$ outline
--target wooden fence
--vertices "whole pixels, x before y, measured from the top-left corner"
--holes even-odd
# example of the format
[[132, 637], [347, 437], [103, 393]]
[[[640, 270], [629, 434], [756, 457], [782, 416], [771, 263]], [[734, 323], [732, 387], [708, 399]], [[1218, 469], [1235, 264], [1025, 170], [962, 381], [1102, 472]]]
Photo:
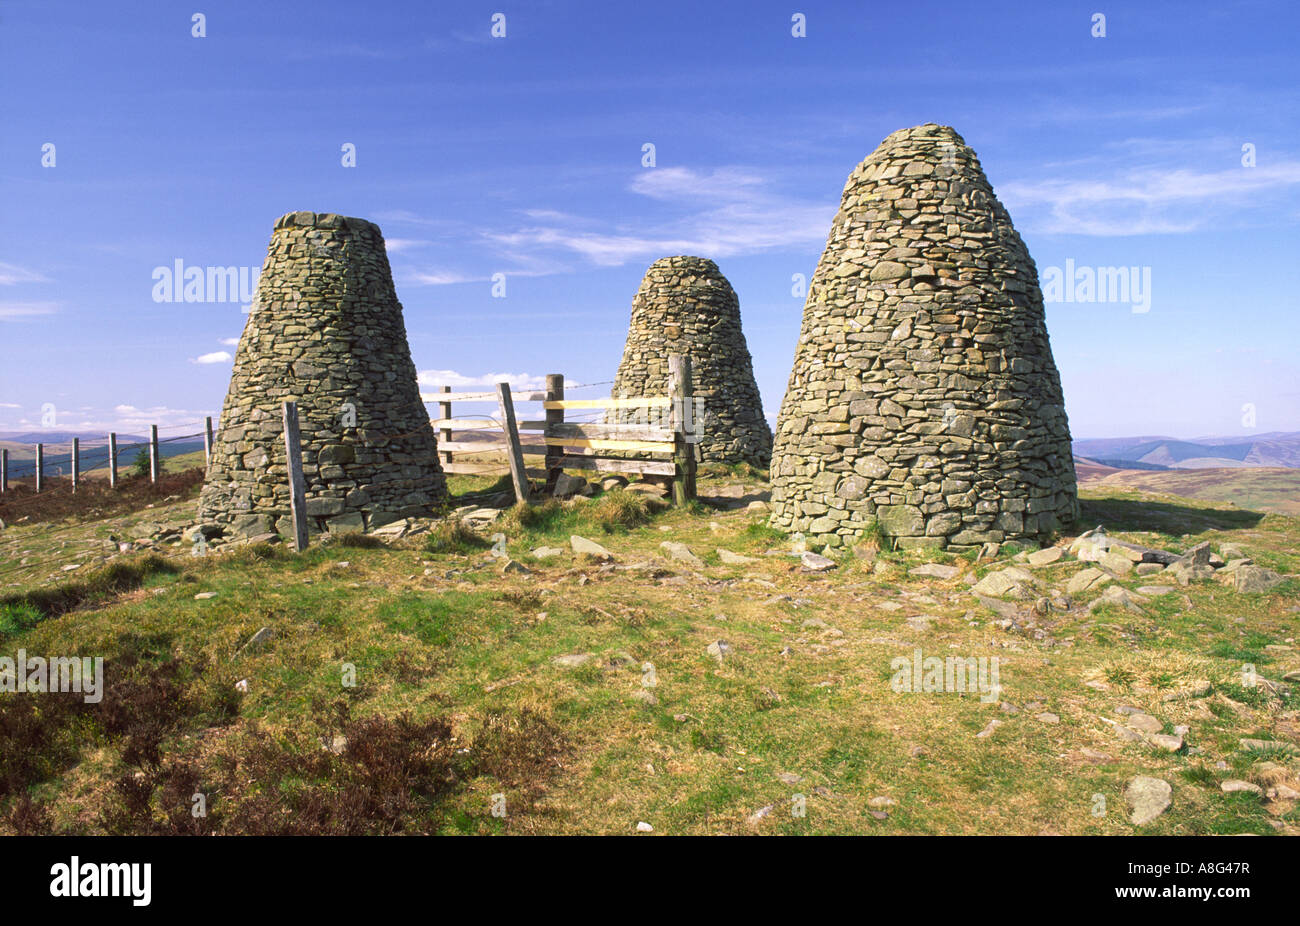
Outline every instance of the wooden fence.
[[[689, 357], [673, 354], [669, 359], [669, 395], [659, 396], [566, 399], [563, 374], [547, 375], [545, 391], [513, 392], [508, 383], [499, 383], [493, 392], [455, 392], [448, 386], [420, 396], [426, 402], [439, 404], [440, 415], [429, 420], [440, 433], [437, 448], [444, 473], [486, 475], [509, 472], [517, 500], [527, 500], [533, 492], [529, 477], [544, 479], [546, 493], [551, 493], [564, 469], [671, 477], [674, 505], [683, 505], [696, 496], [696, 425], [691, 415], [692, 374]], [[295, 528], [295, 548], [306, 548], [307, 531], [297, 404], [284, 402], [283, 419], [291, 492], [291, 513]], [[606, 423], [566, 420], [566, 412], [589, 412], [638, 410], [667, 412], [668, 423]], [[477, 405], [494, 402], [500, 416], [454, 417], [453, 403]], [[150, 479], [156, 483], [160, 474], [158, 426], [151, 426], [148, 446]], [[75, 493], [83, 475], [80, 439], [73, 438], [71, 451], [72, 489]], [[535, 420], [518, 420], [514, 408], [514, 401], [540, 403], [545, 417]], [[117, 433], [108, 434], [108, 467], [111, 488], [118, 485]], [[34, 473], [36, 492], [44, 490], [44, 444], [37, 443]], [[453, 430], [495, 432], [498, 436], [487, 441], [454, 440]], [[9, 490], [9, 453], [0, 450], [0, 493]], [[506, 462], [457, 460], [457, 456], [471, 456], [504, 451]], [[203, 425], [205, 458], [210, 459], [213, 442], [213, 425], [210, 416]], [[524, 456], [541, 457], [541, 467], [527, 468]], [[537, 434], [540, 442], [524, 445], [520, 433]], [[198, 437], [195, 433], [168, 440]]]
[[[545, 391], [514, 392], [503, 382], [495, 392], [455, 392], [449, 385], [422, 395], [422, 400], [440, 405], [439, 417], [430, 419], [439, 433], [438, 448], [444, 473], [488, 475], [511, 473], [517, 498], [526, 499], [530, 493], [528, 477], [545, 479], [546, 492], [552, 491], [563, 469], [668, 476], [672, 478], [674, 504], [682, 505], [695, 496], [695, 461], [693, 423], [690, 416], [691, 368], [688, 356], [670, 356], [670, 394], [661, 396], [566, 399], [563, 374], [547, 375]], [[566, 420], [566, 412], [603, 410], [662, 410], [667, 412], [668, 427], [647, 423], [602, 423]], [[495, 403], [500, 417], [454, 417], [453, 403], [477, 405]], [[539, 420], [516, 420], [514, 401], [540, 402], [546, 417]], [[453, 440], [453, 429], [490, 432], [493, 438], [485, 441]], [[504, 451], [506, 463], [457, 460], [457, 455], [475, 455]], [[541, 468], [525, 468], [524, 456], [543, 457]], [[524, 445], [520, 433], [538, 434], [541, 443]]]
[[[204, 437], [205, 462], [210, 459], [213, 440], [213, 418], [206, 417], [203, 432], [176, 436], [160, 441], [156, 424], [150, 426], [150, 435], [147, 443], [139, 445], [140, 449], [148, 451], [150, 482], [158, 482], [161, 471], [160, 443]], [[109, 432], [106, 445], [107, 455], [102, 463], [91, 465], [90, 470], [107, 467], [110, 488], [118, 488], [120, 458], [117, 432]], [[81, 482], [82, 475], [87, 471], [84, 465], [83, 448], [79, 436], [71, 439], [68, 462], [71, 480], [71, 491], [75, 494]], [[39, 494], [45, 490], [46, 470], [49, 465], [46, 460], [46, 444], [38, 441], [35, 445], [35, 457], [33, 463], [34, 490]], [[8, 448], [0, 448], [0, 494], [8, 493], [10, 478], [27, 478], [12, 473]]]

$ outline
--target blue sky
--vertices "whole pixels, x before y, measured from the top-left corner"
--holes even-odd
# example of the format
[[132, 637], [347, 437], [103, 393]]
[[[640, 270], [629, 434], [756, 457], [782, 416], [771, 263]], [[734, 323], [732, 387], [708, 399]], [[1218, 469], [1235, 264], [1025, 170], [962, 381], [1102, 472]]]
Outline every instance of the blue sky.
[[[1149, 267], [1149, 310], [1102, 302], [1049, 304], [1048, 323], [1074, 436], [1247, 434], [1300, 428], [1296, 270], [1300, 244], [1300, 65], [1294, 49], [1300, 10], [1294, 2], [1193, 3], [546, 3], [72, 3], [5, 0], [0, 22], [0, 431], [33, 429], [52, 403], [60, 430], [178, 430], [220, 409], [244, 315], [239, 302], [159, 303], [152, 298], [156, 266], [261, 266], [275, 217], [298, 208], [368, 217], [384, 229], [416, 365], [427, 381], [527, 380], [557, 371], [582, 384], [611, 380], [621, 355], [631, 300], [647, 265], [681, 252], [714, 258], [737, 290], [764, 405], [776, 417], [798, 335], [803, 300], [791, 295], [793, 274], [812, 276], [847, 174], [894, 129], [930, 121], [953, 125], [974, 149], [1040, 267]], [[506, 298], [493, 298], [491, 276], [506, 273]], [[206, 37], [191, 36], [194, 11], [206, 15]], [[793, 13], [806, 16], [806, 37], [791, 36]], [[342, 167], [342, 145], [355, 144], [356, 167]], [[490, 36], [496, 12], [505, 13], [505, 38]], [[1105, 38], [1092, 36], [1096, 11], [1105, 13]], [[644, 144], [655, 145], [655, 167], [642, 167]], [[41, 166], [45, 144], [54, 144], [55, 166]], [[1254, 166], [1243, 165], [1243, 145], [1254, 145]]]

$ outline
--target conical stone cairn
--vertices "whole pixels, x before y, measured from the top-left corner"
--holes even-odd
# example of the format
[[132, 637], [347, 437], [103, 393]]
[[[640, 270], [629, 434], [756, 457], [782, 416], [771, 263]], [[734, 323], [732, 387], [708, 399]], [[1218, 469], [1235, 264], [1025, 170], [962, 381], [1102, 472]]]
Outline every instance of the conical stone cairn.
[[241, 337], [200, 500], [199, 522], [218, 525], [231, 534], [249, 536], [269, 531], [292, 536], [282, 409], [283, 401], [297, 402], [309, 524], [313, 530], [366, 530], [407, 516], [430, 515], [449, 499], [437, 454], [435, 435], [420, 393], [380, 228], [364, 219], [296, 211], [277, 220], [250, 313]]
[[779, 415], [773, 453], [771, 525], [832, 547], [848, 544], [865, 531], [878, 529], [895, 547], [965, 549], [987, 542], [1042, 539], [1077, 516], [1076, 481], [1060, 380], [1051, 352], [1035, 265], [980, 167], [975, 154], [951, 127], [928, 124], [892, 133], [850, 176], [808, 293], [794, 365]]
[[[707, 463], [747, 463], [766, 469], [771, 458], [771, 431], [764, 415], [741, 322], [738, 299], [732, 287], [713, 261], [700, 257], [676, 256], [659, 259], [648, 268], [633, 302], [628, 337], [612, 391], [613, 396], [654, 396], [667, 394], [669, 386], [669, 354], [681, 354], [691, 359], [694, 427], [699, 435], [700, 460]], [[611, 415], [609, 421], [626, 420], [627, 414]]]

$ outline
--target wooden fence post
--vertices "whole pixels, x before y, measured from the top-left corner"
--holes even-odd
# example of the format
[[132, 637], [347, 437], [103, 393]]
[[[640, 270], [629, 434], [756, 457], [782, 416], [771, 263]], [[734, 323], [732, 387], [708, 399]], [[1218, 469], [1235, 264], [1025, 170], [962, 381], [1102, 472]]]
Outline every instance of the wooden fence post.
[[72, 441], [71, 473], [72, 477], [72, 492], [75, 494], [78, 488], [80, 479], [80, 449], [79, 438], [74, 437]]
[[8, 480], [9, 452], [7, 448], [0, 450], [0, 493], [8, 492]]
[[114, 431], [109, 433], [109, 468], [110, 488], [115, 489], [118, 483], [118, 466], [117, 435]]
[[287, 401], [283, 403], [284, 436], [290, 492], [291, 515], [294, 528], [295, 552], [303, 552], [308, 547], [308, 531], [305, 507], [305, 483], [302, 468], [298, 414], [295, 402]]
[[205, 421], [204, 446], [205, 458], [205, 466], [210, 464], [213, 440], [213, 424], [211, 416], [206, 416]]
[[149, 452], [150, 454], [150, 477], [151, 483], [157, 483], [159, 476], [159, 456], [158, 427], [155, 423], [151, 428]]
[[686, 428], [692, 417], [693, 408], [688, 408], [687, 403], [692, 401], [692, 373], [690, 357], [678, 354], [669, 354], [669, 364], [670, 421], [673, 432], [675, 474], [673, 478], [673, 505], [682, 506], [695, 497], [696, 481], [695, 448], [687, 439]]
[[498, 383], [498, 399], [501, 412], [503, 429], [507, 445], [508, 460], [517, 502], [527, 502], [531, 493], [531, 487], [527, 478], [509, 383]]
[[43, 474], [44, 448], [42, 443], [37, 443], [36, 448], [35, 473], [35, 488], [37, 493], [41, 493], [43, 486]]
[[[450, 420], [452, 416], [452, 404], [448, 402], [439, 403], [440, 412], [439, 417], [445, 420]], [[452, 430], [449, 426], [440, 430], [440, 440], [444, 442], [450, 442], [452, 438]], [[452, 451], [444, 451], [443, 458], [443, 462], [448, 463], [452, 463]], [[444, 385], [441, 390], [443, 393], [450, 393], [453, 388], [449, 385]]]
[[[562, 471], [563, 447], [547, 444], [545, 466], [547, 471], [545, 494], [551, 497]], [[563, 374], [548, 374], [546, 378], [546, 390], [545, 397], [547, 402], [563, 401], [565, 396], [565, 380]], [[565, 416], [564, 408], [545, 409], [545, 434], [550, 434], [554, 426], [563, 424]]]

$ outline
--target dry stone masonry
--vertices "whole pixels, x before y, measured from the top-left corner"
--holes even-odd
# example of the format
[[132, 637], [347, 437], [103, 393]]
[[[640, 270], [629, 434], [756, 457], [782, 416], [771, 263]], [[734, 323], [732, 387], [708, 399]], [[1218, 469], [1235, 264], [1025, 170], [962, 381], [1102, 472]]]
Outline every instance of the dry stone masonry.
[[277, 220], [250, 315], [240, 340], [201, 499], [199, 518], [235, 534], [292, 533], [281, 404], [289, 399], [298, 402], [307, 511], [313, 529], [342, 530], [373, 528], [403, 517], [431, 514], [449, 499], [428, 414], [422, 402], [380, 229], [364, 219], [296, 211]]
[[[700, 257], [676, 256], [657, 260], [646, 272], [633, 302], [628, 338], [612, 391], [615, 396], [667, 395], [668, 389], [668, 356], [674, 353], [690, 356], [693, 369], [693, 395], [702, 401], [695, 404], [695, 414], [704, 420], [695, 423], [701, 432], [700, 459], [704, 462], [731, 463], [746, 462], [765, 469], [770, 464], [771, 432], [765, 419], [740, 318], [738, 297], [713, 261]], [[626, 416], [611, 416], [609, 420], [626, 420]]]
[[772, 525], [832, 546], [844, 545], [874, 522], [901, 548], [934, 547], [960, 550], [989, 541], [1041, 538], [1077, 515], [1076, 483], [1059, 375], [1051, 354], [1035, 265], [969, 147], [952, 128], [929, 124], [894, 132], [850, 175], [805, 304], [800, 341], [778, 421], [772, 464]]

